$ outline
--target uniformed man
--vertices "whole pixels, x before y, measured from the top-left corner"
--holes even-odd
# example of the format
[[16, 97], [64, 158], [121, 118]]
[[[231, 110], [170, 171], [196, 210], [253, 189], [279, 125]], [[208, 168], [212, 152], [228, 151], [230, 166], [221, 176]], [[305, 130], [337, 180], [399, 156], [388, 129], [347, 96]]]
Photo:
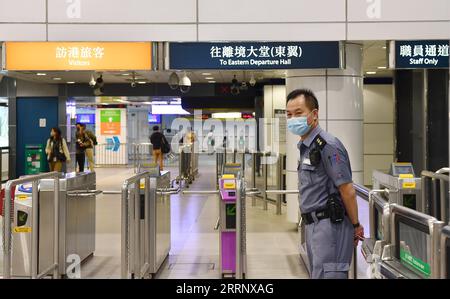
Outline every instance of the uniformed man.
[[315, 95], [309, 90], [293, 90], [287, 97], [287, 122], [289, 131], [301, 137], [298, 146], [300, 153], [300, 158], [298, 166], [300, 205], [303, 220], [306, 224], [306, 244], [310, 267], [311, 278], [326, 278], [343, 279], [347, 278], [354, 248], [363, 237], [364, 231], [358, 220], [358, 210], [355, 191], [352, 181], [352, 173], [348, 154], [344, 146], [339, 139], [324, 131], [319, 125], [318, 117], [319, 113], [319, 106]]

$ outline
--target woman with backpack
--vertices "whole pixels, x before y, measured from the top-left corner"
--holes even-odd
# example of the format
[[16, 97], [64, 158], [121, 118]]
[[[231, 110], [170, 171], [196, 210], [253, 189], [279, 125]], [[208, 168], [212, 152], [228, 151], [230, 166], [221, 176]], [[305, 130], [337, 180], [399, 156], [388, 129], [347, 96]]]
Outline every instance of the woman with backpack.
[[63, 164], [71, 160], [69, 151], [67, 146], [66, 139], [62, 138], [60, 129], [55, 127], [51, 129], [51, 137], [47, 141], [46, 150], [47, 158], [49, 165], [50, 171], [56, 171], [61, 172]]
[[150, 137], [150, 140], [153, 146], [153, 152], [152, 152], [154, 160], [154, 163], [158, 163], [160, 167], [160, 170], [163, 170], [163, 156], [164, 154], [168, 154], [170, 151], [170, 145], [163, 133], [160, 132], [158, 126], [154, 126], [153, 129], [153, 133]]

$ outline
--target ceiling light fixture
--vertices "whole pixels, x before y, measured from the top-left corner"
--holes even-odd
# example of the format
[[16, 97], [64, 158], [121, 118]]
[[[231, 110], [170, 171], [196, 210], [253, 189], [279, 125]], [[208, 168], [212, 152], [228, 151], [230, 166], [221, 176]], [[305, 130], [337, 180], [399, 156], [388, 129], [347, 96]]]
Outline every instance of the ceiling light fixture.
[[205, 77], [206, 80], [213, 80], [216, 78], [212, 77]]
[[53, 80], [58, 81], [62, 80], [62, 78], [56, 77], [54, 78], [53, 79]]
[[141, 84], [145, 84], [148, 82], [144, 81], [139, 81], [136, 83]]
[[216, 81], [208, 81], [208, 83], [216, 83]]
[[202, 73], [203, 76], [208, 76], [212, 75], [212, 73]]
[[68, 81], [67, 84], [75, 84], [75, 82], [73, 81]]
[[367, 71], [366, 74], [371, 75], [373, 75], [377, 73], [378, 72], [372, 71]]
[[376, 68], [380, 69], [387, 69], [387, 67], [385, 66], [380, 66]]
[[45, 76], [48, 74], [44, 73], [38, 73], [35, 75], [40, 76]]

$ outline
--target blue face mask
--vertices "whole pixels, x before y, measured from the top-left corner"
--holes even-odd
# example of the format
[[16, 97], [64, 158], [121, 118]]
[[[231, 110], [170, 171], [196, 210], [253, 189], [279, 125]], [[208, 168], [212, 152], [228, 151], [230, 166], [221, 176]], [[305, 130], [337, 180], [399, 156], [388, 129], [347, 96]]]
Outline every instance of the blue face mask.
[[308, 124], [307, 120], [307, 116], [302, 116], [300, 117], [293, 117], [287, 120], [288, 130], [295, 135], [302, 136], [306, 135], [309, 131], [311, 129], [311, 125]]

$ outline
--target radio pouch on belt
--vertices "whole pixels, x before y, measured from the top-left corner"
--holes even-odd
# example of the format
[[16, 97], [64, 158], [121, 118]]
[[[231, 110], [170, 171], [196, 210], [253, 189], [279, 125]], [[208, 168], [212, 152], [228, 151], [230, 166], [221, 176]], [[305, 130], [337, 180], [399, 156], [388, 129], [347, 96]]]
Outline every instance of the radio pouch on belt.
[[336, 223], [334, 224], [340, 223], [344, 220], [345, 214], [345, 210], [340, 199], [334, 194], [329, 196], [329, 198], [327, 202], [327, 207], [329, 214], [331, 223]]

